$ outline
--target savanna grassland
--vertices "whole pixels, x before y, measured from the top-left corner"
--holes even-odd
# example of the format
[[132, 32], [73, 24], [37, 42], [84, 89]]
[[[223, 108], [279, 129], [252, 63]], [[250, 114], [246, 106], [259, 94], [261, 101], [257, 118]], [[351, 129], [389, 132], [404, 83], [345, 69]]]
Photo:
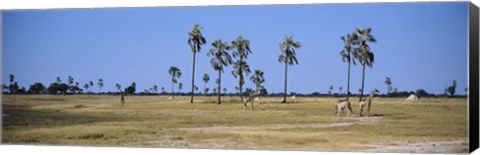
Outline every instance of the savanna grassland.
[[[126, 105], [121, 107], [118, 96], [100, 95], [2, 95], [3, 118], [2, 141], [8, 144], [35, 144], [101, 146], [184, 148], [256, 149], [265, 150], [293, 150], [338, 151], [387, 152], [429, 152], [468, 153], [467, 98], [423, 98], [418, 101], [406, 101], [402, 98], [373, 98], [372, 117], [359, 117], [358, 102], [353, 102], [353, 117], [334, 117], [334, 109], [335, 101], [341, 98], [317, 97], [298, 97], [294, 99], [288, 99], [289, 104], [280, 104], [281, 97], [261, 97], [260, 101], [255, 101], [255, 111], [244, 111], [239, 97], [223, 97], [221, 106], [216, 104], [216, 97], [196, 97], [194, 105], [189, 103], [190, 98], [186, 96], [177, 96], [173, 101], [166, 96], [126, 96]], [[358, 97], [350, 100], [357, 101]]]

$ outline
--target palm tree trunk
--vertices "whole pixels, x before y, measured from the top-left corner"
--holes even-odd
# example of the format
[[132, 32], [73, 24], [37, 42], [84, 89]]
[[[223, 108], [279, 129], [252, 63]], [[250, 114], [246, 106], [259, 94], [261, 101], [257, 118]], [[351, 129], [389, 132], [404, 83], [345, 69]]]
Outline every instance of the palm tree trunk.
[[359, 101], [361, 101], [363, 97], [364, 87], [365, 73], [365, 62], [363, 65], [362, 80], [362, 85], [360, 97]]
[[172, 99], [174, 99], [174, 83], [172, 81]]
[[193, 53], [193, 58], [192, 73], [192, 90], [190, 103], [193, 103], [194, 91], [194, 84], [195, 68], [195, 63], [196, 55], [194, 51]]
[[285, 75], [284, 88], [284, 92], [283, 99], [282, 103], [286, 103], [287, 88], [287, 77], [288, 65], [286, 61], [285, 64]]
[[350, 91], [349, 92], [350, 88], [350, 73], [351, 65], [350, 56], [350, 52], [348, 56], [349, 57], [348, 66], [348, 78], [347, 82], [348, 80], [347, 85], [347, 101], [349, 101]]
[[240, 82], [241, 81], [243, 80], [243, 75], [240, 75], [239, 88], [240, 92], [241, 101], [243, 102], [244, 100], [242, 90], [243, 88], [241, 87], [243, 87], [241, 83]]
[[219, 81], [218, 86], [218, 104], [221, 104], [221, 94], [220, 96], [221, 92], [221, 72], [219, 69], [219, 77], [218, 81], [219, 79], [218, 83]]
[[206, 83], [204, 83], [204, 92], [206, 96]]

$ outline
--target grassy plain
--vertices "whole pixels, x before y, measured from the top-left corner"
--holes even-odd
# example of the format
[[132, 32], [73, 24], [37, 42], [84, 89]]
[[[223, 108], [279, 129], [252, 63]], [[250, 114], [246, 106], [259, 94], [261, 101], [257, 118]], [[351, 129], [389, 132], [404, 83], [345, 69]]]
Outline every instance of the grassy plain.
[[[255, 111], [244, 111], [239, 97], [222, 97], [223, 103], [217, 106], [215, 97], [197, 96], [194, 104], [189, 104], [189, 97], [177, 96], [173, 101], [167, 96], [126, 96], [126, 105], [121, 107], [118, 96], [102, 95], [2, 95], [3, 118], [2, 141], [9, 144], [32, 144], [135, 147], [192, 148], [282, 150], [345, 151], [380, 152], [415, 152], [468, 153], [467, 99], [433, 98], [425, 98], [418, 101], [406, 101], [400, 98], [374, 98], [372, 109], [373, 117], [358, 117], [359, 111], [358, 102], [352, 104], [354, 112], [352, 117], [334, 117], [334, 104], [340, 98], [318, 97], [298, 97], [287, 104], [280, 104], [281, 97], [263, 97], [255, 103]], [[357, 101], [357, 97], [350, 101]]]

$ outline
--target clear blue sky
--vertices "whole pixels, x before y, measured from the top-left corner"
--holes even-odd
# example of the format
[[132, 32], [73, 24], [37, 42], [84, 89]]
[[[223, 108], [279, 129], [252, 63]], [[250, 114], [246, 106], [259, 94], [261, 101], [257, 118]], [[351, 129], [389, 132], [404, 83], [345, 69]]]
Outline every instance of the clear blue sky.
[[[310, 93], [315, 92], [327, 93], [329, 85], [335, 86], [335, 93], [341, 85], [346, 91], [347, 77], [347, 63], [342, 62], [339, 53], [344, 47], [340, 37], [361, 27], [371, 27], [378, 42], [370, 44], [375, 56], [374, 67], [366, 69], [366, 91], [376, 88], [385, 94], [386, 88], [384, 81], [387, 76], [392, 78], [393, 87], [401, 91], [413, 91], [422, 87], [429, 93], [442, 93], [446, 85], [450, 85], [454, 79], [458, 82], [457, 93], [464, 94], [463, 90], [467, 85], [468, 2], [451, 2], [447, 3], [398, 3], [342, 4], [257, 6], [185, 7], [90, 9], [29, 10], [3, 11], [3, 38], [2, 83], [8, 83], [9, 74], [14, 74], [20, 85], [26, 87], [35, 82], [41, 82], [47, 86], [60, 76], [65, 83], [69, 74], [82, 85], [90, 80], [95, 82], [102, 77], [106, 83], [102, 91], [115, 91], [115, 83], [120, 83], [124, 89], [133, 82], [137, 82], [137, 93], [156, 85], [170, 90], [171, 84], [168, 70], [169, 66], [178, 66], [182, 72], [180, 82], [184, 83], [184, 92], [190, 91], [191, 77], [192, 53], [187, 43], [188, 33], [195, 24], [201, 24], [207, 42], [197, 56], [196, 83], [203, 90], [202, 74], [209, 73], [211, 80], [206, 87], [214, 87], [217, 74], [211, 67], [206, 52], [212, 47], [211, 42], [217, 39], [230, 42], [240, 35], [250, 40], [253, 53], [248, 59], [251, 69], [260, 69], [264, 71], [266, 80], [265, 85], [269, 92], [283, 92], [283, 77], [284, 65], [278, 62], [279, 44], [286, 35], [293, 35], [294, 40], [302, 43], [303, 47], [297, 50], [299, 65], [289, 67], [288, 92]], [[352, 66], [351, 91], [356, 93], [361, 86], [361, 66]], [[232, 93], [238, 82], [231, 74], [231, 65], [222, 76], [222, 85]], [[248, 79], [245, 87], [253, 87], [253, 83]]]

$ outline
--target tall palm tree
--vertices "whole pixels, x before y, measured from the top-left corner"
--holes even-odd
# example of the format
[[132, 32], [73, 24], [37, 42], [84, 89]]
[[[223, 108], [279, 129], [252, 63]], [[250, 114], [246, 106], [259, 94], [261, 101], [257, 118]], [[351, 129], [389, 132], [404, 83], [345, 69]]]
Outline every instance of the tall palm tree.
[[291, 35], [290, 37], [287, 36], [283, 42], [280, 45], [281, 54], [279, 56], [279, 62], [281, 63], [285, 63], [285, 72], [284, 91], [282, 103], [286, 103], [287, 87], [287, 81], [288, 65], [293, 65], [298, 64], [298, 59], [297, 61], [295, 49], [298, 48], [302, 47], [301, 46], [300, 42], [294, 42]]
[[204, 91], [206, 95], [206, 85], [209, 81], [210, 79], [209, 75], [205, 73], [202, 78], [202, 79], [204, 82]]
[[196, 53], [200, 52], [201, 48], [201, 44], [202, 45], [206, 43], [206, 39], [205, 38], [202, 34], [200, 25], [194, 25], [194, 26], [191, 32], [187, 33], [189, 34], [188, 43], [193, 53], [192, 73], [192, 90], [190, 103], [193, 103], [194, 91], [194, 87], [195, 65]]
[[172, 100], [174, 97], [174, 84], [178, 82], [178, 78], [180, 78], [181, 74], [181, 73], [180, 69], [174, 66], [171, 66], [168, 72], [172, 77]]
[[372, 34], [371, 36], [371, 28], [357, 28], [356, 32], [358, 36], [358, 38], [356, 42], [357, 45], [358, 43], [358, 48], [355, 49], [356, 54], [357, 52], [358, 58], [357, 56], [358, 61], [362, 64], [363, 67], [362, 72], [362, 85], [360, 97], [359, 102], [363, 98], [365, 74], [365, 67], [367, 66], [371, 68], [373, 67], [374, 59], [374, 54], [367, 43], [370, 42], [376, 42], [376, 40]]
[[227, 51], [229, 47], [227, 42], [223, 42], [219, 39], [220, 40], [215, 40], [211, 45], [215, 48], [210, 49], [209, 53], [207, 53], [208, 56], [212, 56], [211, 63], [211, 64], [215, 71], [218, 71], [218, 91], [218, 104], [221, 104], [221, 99], [220, 95], [221, 89], [221, 74], [223, 71], [224, 66], [227, 66], [232, 63], [232, 59], [230, 55]]
[[356, 64], [355, 59], [351, 59], [354, 58], [354, 54], [356, 54], [353, 49], [352, 46], [357, 39], [358, 37], [356, 33], [352, 34], [353, 35], [347, 34], [347, 36], [346, 37], [342, 36], [341, 39], [344, 43], [344, 48], [340, 53], [343, 62], [348, 62], [348, 69], [347, 88], [347, 99], [345, 100], [349, 101], [350, 91], [350, 74], [351, 64], [352, 62], [355, 66]]
[[239, 57], [238, 58], [233, 64], [233, 69], [232, 74], [235, 78], [239, 77], [239, 88], [241, 100], [241, 101], [245, 100], [243, 98], [242, 92], [243, 90], [243, 86], [245, 82], [244, 78], [244, 74], [248, 76], [250, 72], [250, 70], [249, 66], [246, 61], [248, 55], [252, 53], [250, 49], [250, 44], [249, 40], [245, 39], [241, 36], [239, 36], [236, 40], [232, 42], [231, 48], [235, 49], [234, 50], [231, 55], [235, 58]]

